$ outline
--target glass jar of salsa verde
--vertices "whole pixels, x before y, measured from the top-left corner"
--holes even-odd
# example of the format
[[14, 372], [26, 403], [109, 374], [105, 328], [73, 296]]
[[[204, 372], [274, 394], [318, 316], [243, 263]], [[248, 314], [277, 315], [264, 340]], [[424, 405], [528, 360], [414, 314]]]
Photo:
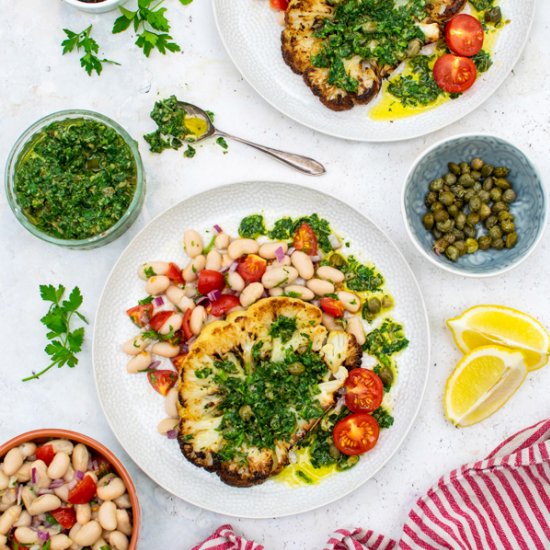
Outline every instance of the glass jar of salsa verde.
[[67, 110], [54, 113], [39, 120], [25, 131], [16, 142], [9, 155], [5, 175], [6, 194], [11, 208], [20, 223], [35, 236], [50, 243], [74, 249], [90, 249], [109, 243], [123, 234], [136, 219], [143, 203], [145, 188], [144, 171], [137, 144], [119, 124], [98, 113], [82, 110]]

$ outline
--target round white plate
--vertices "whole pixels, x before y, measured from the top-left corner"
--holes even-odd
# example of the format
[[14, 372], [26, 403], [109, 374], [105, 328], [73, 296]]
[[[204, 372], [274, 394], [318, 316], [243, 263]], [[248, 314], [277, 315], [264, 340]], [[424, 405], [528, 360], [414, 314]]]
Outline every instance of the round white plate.
[[369, 105], [355, 107], [350, 111], [334, 112], [322, 105], [305, 84], [301, 76], [296, 74], [287, 66], [282, 57], [280, 36], [282, 28], [278, 21], [276, 12], [269, 8], [269, 0], [212, 0], [216, 22], [222, 40], [230, 57], [243, 76], [262, 97], [278, 110], [300, 123], [320, 132], [345, 139], [373, 142], [397, 141], [422, 136], [451, 124], [473, 111], [492, 95], [505, 80], [518, 60], [528, 38], [535, 11], [535, 0], [499, 0], [504, 16], [512, 21], [499, 32], [493, 56], [494, 63], [490, 70], [479, 77], [473, 88], [457, 100], [449, 101], [437, 108], [415, 116], [391, 121], [374, 121], [369, 116], [369, 110], [376, 100]]
[[[378, 227], [352, 208], [327, 195], [295, 185], [267, 182], [249, 182], [220, 187], [185, 200], [156, 218], [138, 234], [123, 253], [108, 278], [97, 313], [93, 345], [93, 363], [98, 394], [108, 421], [121, 444], [141, 469], [166, 490], [187, 501], [209, 510], [229, 515], [254, 518], [277, 517], [299, 513], [325, 505], [348, 494], [372, 477], [394, 454], [412, 425], [420, 405], [428, 375], [429, 361], [429, 328], [423, 298], [413, 274], [400, 252]], [[145, 375], [128, 375], [125, 368], [127, 358], [120, 349], [121, 344], [137, 333], [124, 311], [145, 296], [143, 281], [137, 278], [138, 265], [150, 260], [171, 260], [183, 265], [186, 261], [182, 245], [182, 236], [186, 228], [195, 228], [204, 235], [216, 224], [236, 236], [239, 222], [246, 215], [262, 211], [269, 224], [284, 215], [297, 216], [316, 212], [330, 221], [335, 230], [352, 244], [348, 251], [375, 264], [386, 279], [386, 288], [394, 296], [396, 305], [391, 317], [403, 322], [410, 345], [398, 358], [399, 374], [393, 391], [395, 425], [391, 429], [383, 430], [377, 447], [363, 457], [358, 465], [351, 470], [328, 477], [316, 485], [293, 488], [284, 483], [271, 480], [251, 488], [236, 488], [225, 485], [216, 475], [194, 466], [183, 457], [176, 441], [160, 436], [155, 427], [165, 415], [162, 398], [150, 387]]]

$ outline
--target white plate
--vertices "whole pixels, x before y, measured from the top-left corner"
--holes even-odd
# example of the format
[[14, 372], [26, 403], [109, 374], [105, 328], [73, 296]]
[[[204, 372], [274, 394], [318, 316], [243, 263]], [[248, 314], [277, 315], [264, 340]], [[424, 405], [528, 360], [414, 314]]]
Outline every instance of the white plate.
[[499, 32], [493, 56], [494, 63], [489, 71], [480, 76], [472, 89], [457, 100], [449, 101], [437, 108], [415, 116], [391, 121], [374, 121], [367, 115], [372, 105], [358, 106], [347, 112], [334, 112], [322, 105], [305, 84], [301, 76], [294, 74], [282, 59], [280, 35], [282, 30], [275, 11], [270, 9], [268, 0], [212, 0], [215, 17], [219, 33], [229, 55], [238, 69], [255, 90], [274, 107], [296, 121], [318, 131], [337, 137], [359, 141], [378, 142], [395, 141], [413, 138], [435, 131], [453, 123], [473, 111], [492, 95], [505, 80], [518, 60], [528, 38], [535, 11], [535, 0], [499, 0], [504, 16], [512, 21]]
[[[155, 219], [131, 242], [114, 267], [107, 281], [97, 313], [93, 346], [93, 364], [98, 393], [106, 416], [120, 443], [140, 468], [161, 486], [182, 499], [209, 510], [229, 515], [254, 518], [276, 517], [299, 513], [325, 505], [351, 492], [372, 477], [394, 454], [412, 425], [420, 405], [428, 375], [429, 361], [429, 331], [425, 307], [419, 287], [407, 263], [396, 247], [377, 226], [350, 207], [324, 194], [295, 185], [266, 182], [249, 182], [220, 187], [193, 197], [173, 207]], [[386, 279], [386, 287], [394, 296], [396, 305], [391, 317], [403, 322], [411, 345], [398, 357], [399, 374], [393, 391], [395, 424], [391, 429], [382, 431], [379, 444], [373, 451], [364, 456], [354, 469], [327, 478], [317, 485], [294, 488], [272, 479], [261, 485], [246, 489], [227, 486], [216, 476], [189, 463], [180, 452], [177, 442], [158, 435], [156, 425], [165, 415], [162, 398], [151, 389], [144, 375], [127, 375], [125, 367], [128, 358], [120, 351], [120, 345], [136, 333], [124, 312], [144, 295], [143, 282], [137, 278], [137, 267], [149, 260], [169, 260], [184, 264], [186, 260], [182, 248], [181, 238], [186, 228], [195, 228], [203, 234], [216, 223], [235, 236], [242, 216], [263, 211], [268, 223], [284, 215], [296, 216], [316, 212], [330, 221], [336, 231], [351, 242], [350, 252], [375, 263]]]

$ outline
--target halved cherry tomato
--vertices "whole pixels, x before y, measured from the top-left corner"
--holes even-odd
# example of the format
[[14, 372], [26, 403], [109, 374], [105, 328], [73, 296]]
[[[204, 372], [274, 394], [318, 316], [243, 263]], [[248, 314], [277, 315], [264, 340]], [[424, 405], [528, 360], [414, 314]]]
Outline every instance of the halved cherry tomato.
[[205, 295], [212, 291], [217, 290], [222, 290], [225, 285], [225, 280], [223, 274], [217, 271], [213, 270], [204, 270], [199, 273], [198, 282], [198, 290], [201, 294]]
[[170, 359], [172, 363], [175, 368], [176, 368], [179, 373], [183, 367], [183, 362], [187, 356], [187, 353], [182, 353]]
[[60, 507], [50, 513], [59, 524], [65, 529], [71, 529], [76, 522], [76, 513], [74, 508], [64, 507]]
[[304, 222], [297, 229], [294, 235], [293, 244], [294, 248], [303, 252], [311, 256], [315, 256], [317, 254], [318, 246], [317, 238], [314, 231], [308, 223]]
[[194, 335], [190, 327], [190, 322], [192, 311], [191, 307], [185, 311], [182, 323], [182, 329], [184, 337], [186, 341], [193, 337]]
[[185, 283], [184, 279], [182, 275], [182, 270], [174, 263], [169, 263], [169, 267], [165, 275], [175, 284], [183, 284]]
[[465, 14], [460, 14], [453, 17], [446, 25], [445, 33], [446, 43], [453, 52], [461, 56], [471, 57], [477, 54], [482, 49], [484, 40], [484, 30], [479, 20], [471, 15]]
[[84, 476], [84, 478], [78, 482], [78, 483], [74, 488], [69, 491], [68, 502], [72, 504], [85, 504], [91, 501], [96, 495], [97, 490], [97, 486], [94, 480], [89, 476]]
[[449, 93], [460, 93], [465, 91], [471, 87], [475, 81], [477, 76], [477, 71], [474, 63], [470, 58], [456, 56], [451, 54], [445, 54], [438, 59], [435, 64], [433, 70], [434, 78], [439, 87]]
[[320, 301], [320, 306], [323, 311], [328, 314], [336, 318], [343, 318], [345, 309], [342, 302], [336, 299], [328, 297], [323, 297]]
[[148, 379], [152, 387], [159, 393], [165, 397], [169, 391], [175, 384], [177, 380], [177, 373], [173, 371], [169, 370], [157, 370], [153, 371], [148, 371]]
[[220, 317], [224, 316], [227, 312], [236, 307], [240, 305], [240, 301], [238, 297], [234, 295], [226, 294], [222, 294], [220, 298], [212, 303], [209, 310], [210, 314], [216, 317]]
[[260, 281], [266, 270], [267, 263], [266, 260], [255, 254], [250, 254], [240, 261], [237, 268], [237, 272], [239, 273], [246, 283], [250, 284], [251, 283]]
[[344, 454], [352, 456], [362, 454], [372, 449], [376, 444], [378, 440], [380, 430], [377, 422], [370, 414], [362, 412], [358, 412], [345, 417], [336, 424], [333, 431], [333, 441], [338, 450]]
[[173, 312], [171, 311], [160, 311], [151, 318], [149, 323], [152, 329], [158, 332], [169, 318], [172, 316]]
[[127, 313], [134, 324], [141, 328], [148, 324], [153, 312], [154, 307], [152, 303], [146, 304], [140, 304], [131, 308], [127, 310]]
[[284, 11], [286, 10], [288, 6], [289, 0], [270, 0], [270, 4], [273, 9]]
[[363, 368], [357, 368], [350, 371], [345, 383], [345, 404], [352, 412], [372, 412], [379, 408], [382, 402], [384, 393], [384, 389], [382, 381], [373, 371]]
[[36, 449], [35, 454], [37, 460], [42, 460], [48, 467], [55, 456], [56, 453], [52, 445], [46, 444], [41, 446]]

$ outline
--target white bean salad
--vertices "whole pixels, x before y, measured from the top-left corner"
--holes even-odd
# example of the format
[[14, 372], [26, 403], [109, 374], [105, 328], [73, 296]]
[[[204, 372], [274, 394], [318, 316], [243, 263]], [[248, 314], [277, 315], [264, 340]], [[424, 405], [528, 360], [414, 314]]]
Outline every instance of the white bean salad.
[[18, 550], [22, 549], [43, 550], [127, 550], [132, 532], [132, 514], [131, 503], [124, 481], [114, 473], [110, 464], [82, 443], [74, 443], [67, 439], [54, 439], [40, 444], [27, 442], [11, 449], [0, 463], [0, 550]]
[[[175, 439], [178, 421], [176, 380], [178, 371], [190, 345], [208, 324], [223, 319], [232, 312], [245, 309], [261, 299], [270, 296], [289, 296], [315, 304], [323, 310], [323, 324], [330, 330], [344, 330], [353, 335], [361, 346], [366, 343], [366, 327], [378, 316], [393, 306], [393, 299], [383, 291], [383, 279], [376, 269], [342, 253], [344, 243], [332, 231], [328, 222], [314, 214], [294, 220], [288, 217], [280, 218], [268, 232], [262, 215], [251, 215], [241, 220], [238, 237], [230, 235], [216, 224], [212, 231], [213, 236], [207, 246], [198, 230], [188, 229], [183, 236], [183, 249], [189, 260], [183, 267], [168, 261], [149, 261], [139, 267], [138, 276], [145, 281], [146, 297], [126, 312], [141, 331], [123, 344], [122, 350], [131, 357], [127, 363], [127, 373], [146, 373], [153, 388], [166, 398], [165, 405], [167, 417], [158, 424], [158, 432]], [[164, 357], [170, 359], [172, 364], [169, 369], [159, 368]]]

